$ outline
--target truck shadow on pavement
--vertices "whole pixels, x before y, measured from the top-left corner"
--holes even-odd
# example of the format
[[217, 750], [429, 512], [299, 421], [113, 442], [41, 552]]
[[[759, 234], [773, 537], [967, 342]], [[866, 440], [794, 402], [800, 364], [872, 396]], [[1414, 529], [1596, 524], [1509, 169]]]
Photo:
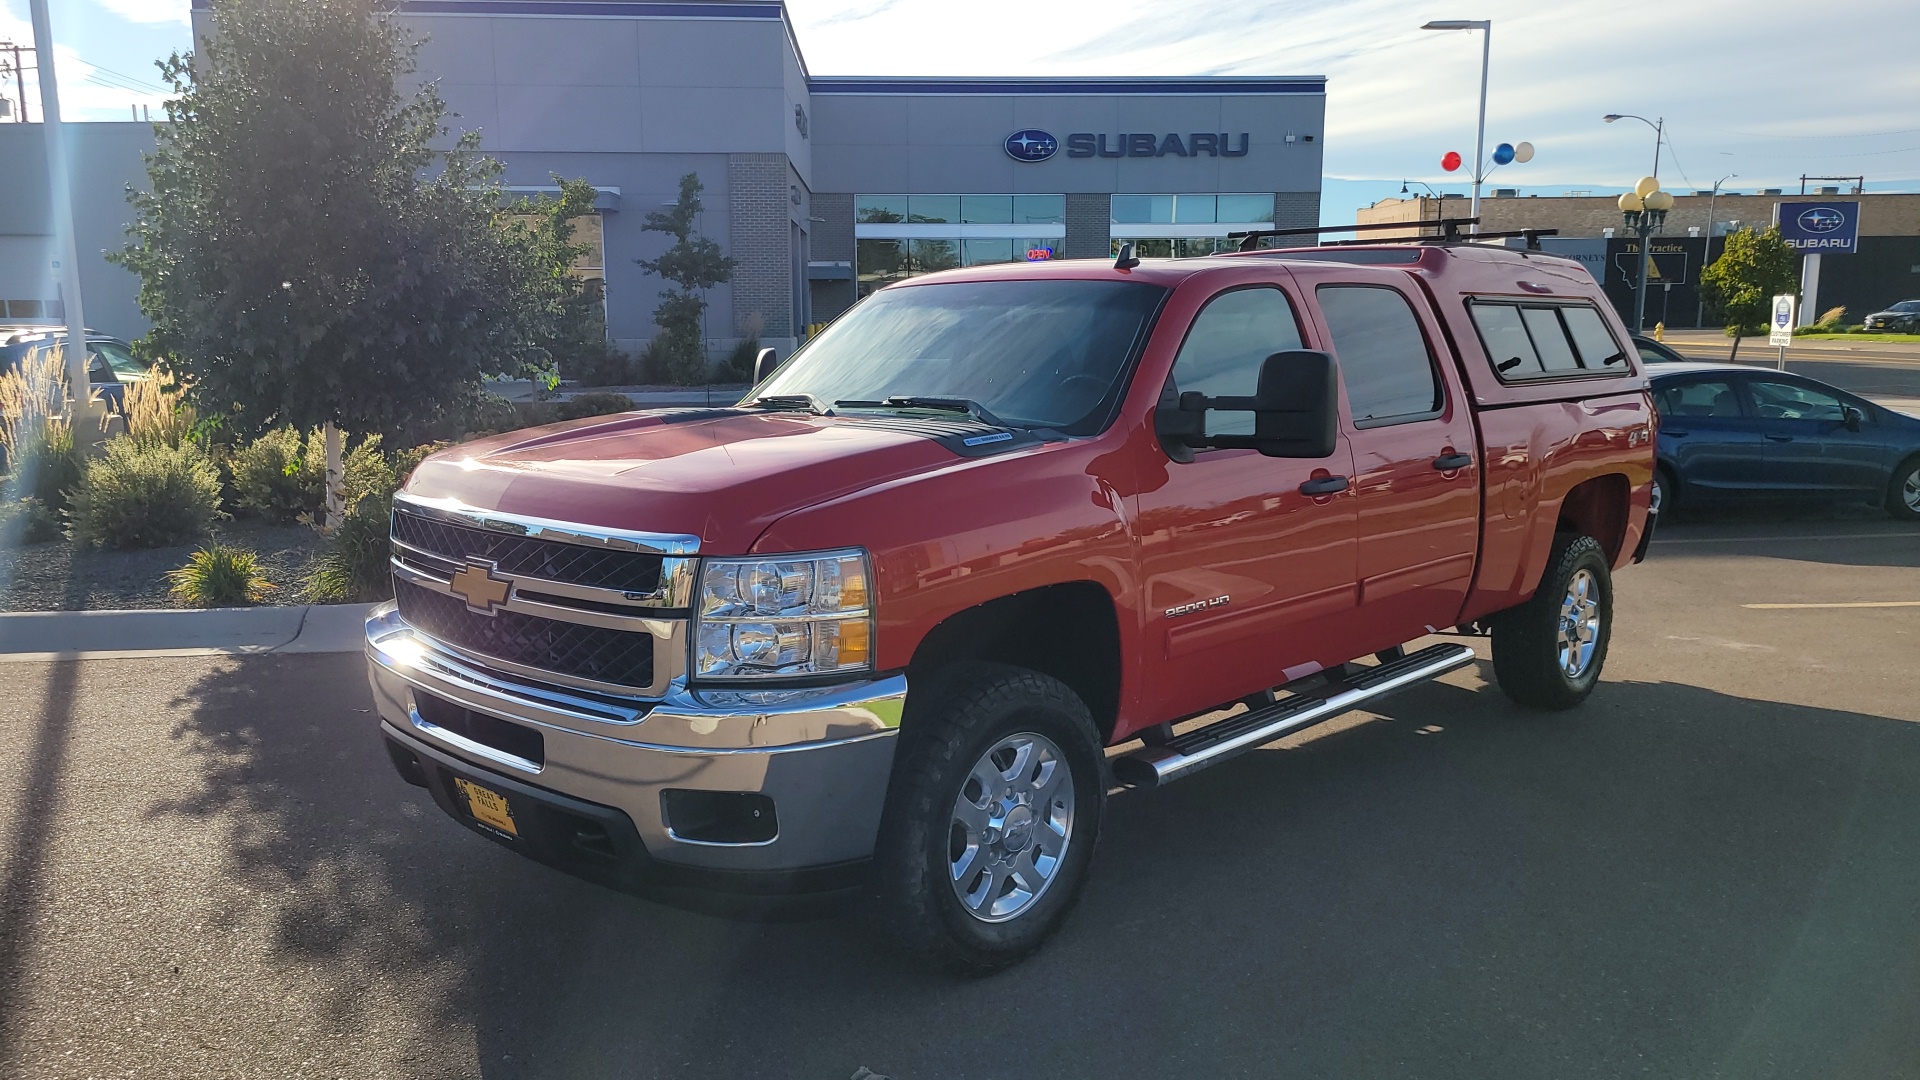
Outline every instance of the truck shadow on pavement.
[[342, 1032], [396, 1009], [408, 1014], [415, 1046], [366, 1075], [846, 1077], [863, 1065], [897, 1079], [946, 1077], [1301, 1075], [1313, 1076], [1896, 1075], [1920, 1060], [1920, 765], [1920, 723], [1749, 699], [1673, 683], [1606, 683], [1582, 710], [1553, 716], [1518, 711], [1493, 689], [1431, 684], [1388, 702], [1395, 723], [1364, 723], [1286, 750], [1261, 750], [1168, 789], [1115, 796], [1091, 887], [1059, 938], [1022, 967], [965, 982], [896, 959], [858, 918], [779, 923], [718, 919], [615, 894], [536, 865], [471, 835], [395, 776], [380, 746], [358, 656], [242, 658], [185, 696], [179, 737], [203, 763], [200, 786], [152, 812], [226, 823], [229, 837], [225, 885], [200, 901], [228, 920], [270, 905], [273, 958], [308, 971]]

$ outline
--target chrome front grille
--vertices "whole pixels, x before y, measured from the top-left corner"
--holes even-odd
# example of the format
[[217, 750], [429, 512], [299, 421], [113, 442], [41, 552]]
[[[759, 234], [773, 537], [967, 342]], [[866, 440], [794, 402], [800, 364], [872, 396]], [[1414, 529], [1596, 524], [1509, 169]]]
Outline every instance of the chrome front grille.
[[657, 554], [600, 548], [496, 532], [449, 523], [403, 507], [395, 507], [391, 531], [403, 558], [412, 552], [460, 566], [475, 557], [492, 563], [503, 574], [614, 591], [638, 597], [658, 594], [665, 558]]
[[654, 683], [656, 639], [651, 634], [587, 625], [502, 610], [490, 616], [471, 610], [463, 600], [402, 579], [395, 581], [395, 596], [402, 618], [418, 632], [464, 651], [527, 668], [643, 691]]
[[401, 495], [396, 500], [392, 522], [392, 562], [399, 615], [422, 637], [497, 670], [617, 695], [657, 696], [684, 666], [686, 616], [695, 565], [696, 537], [609, 531], [565, 523], [515, 516]]

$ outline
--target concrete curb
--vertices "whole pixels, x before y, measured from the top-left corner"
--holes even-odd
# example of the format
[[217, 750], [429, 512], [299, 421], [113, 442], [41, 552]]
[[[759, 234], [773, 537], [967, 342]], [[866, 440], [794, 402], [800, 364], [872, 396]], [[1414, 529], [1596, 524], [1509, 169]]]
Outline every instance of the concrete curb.
[[359, 652], [364, 646], [363, 625], [371, 604], [187, 610], [167, 609], [99, 611], [0, 613], [0, 663], [137, 657]]

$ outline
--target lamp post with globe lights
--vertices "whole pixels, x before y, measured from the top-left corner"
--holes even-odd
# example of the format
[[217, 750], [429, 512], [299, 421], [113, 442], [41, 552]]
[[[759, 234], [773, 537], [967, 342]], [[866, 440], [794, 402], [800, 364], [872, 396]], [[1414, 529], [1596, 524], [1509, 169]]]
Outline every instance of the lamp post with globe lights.
[[1657, 179], [1649, 175], [1639, 180], [1633, 190], [1619, 197], [1617, 204], [1622, 213], [1626, 229], [1639, 240], [1639, 271], [1635, 289], [1633, 329], [1636, 334], [1643, 332], [1646, 297], [1650, 263], [1650, 237], [1664, 226], [1667, 214], [1675, 203], [1671, 194], [1660, 189]]

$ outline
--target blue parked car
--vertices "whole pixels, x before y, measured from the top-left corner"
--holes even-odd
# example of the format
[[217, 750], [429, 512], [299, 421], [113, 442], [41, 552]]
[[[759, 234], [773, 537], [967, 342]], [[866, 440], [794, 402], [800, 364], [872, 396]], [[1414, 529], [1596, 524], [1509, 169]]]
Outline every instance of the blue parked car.
[[1896, 412], [1819, 381], [1793, 374], [1736, 365], [1691, 362], [1651, 367], [1653, 394], [1660, 421], [1654, 503], [1657, 509], [1750, 501], [1861, 501], [1881, 505], [1897, 518], [1920, 519], [1920, 418]]

